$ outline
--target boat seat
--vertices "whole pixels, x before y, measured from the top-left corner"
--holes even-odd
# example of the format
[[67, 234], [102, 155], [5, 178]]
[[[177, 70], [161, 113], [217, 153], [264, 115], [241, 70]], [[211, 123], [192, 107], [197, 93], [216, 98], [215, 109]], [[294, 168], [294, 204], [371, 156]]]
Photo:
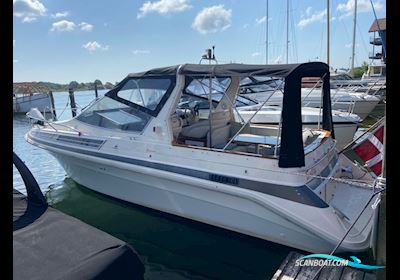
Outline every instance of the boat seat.
[[179, 115], [175, 113], [176, 114], [171, 115], [170, 121], [171, 125], [171, 127], [174, 139], [177, 139], [182, 129], [183, 123], [183, 121], [181, 117], [179, 117]]
[[[211, 135], [211, 142], [212, 146], [222, 144], [227, 142], [230, 132], [230, 114], [228, 110], [224, 110], [220, 111], [215, 111], [210, 113], [212, 126]], [[209, 148], [210, 144], [210, 124], [208, 119], [204, 119], [185, 127], [183, 127], [180, 134], [181, 138], [200, 139], [205, 139]]]

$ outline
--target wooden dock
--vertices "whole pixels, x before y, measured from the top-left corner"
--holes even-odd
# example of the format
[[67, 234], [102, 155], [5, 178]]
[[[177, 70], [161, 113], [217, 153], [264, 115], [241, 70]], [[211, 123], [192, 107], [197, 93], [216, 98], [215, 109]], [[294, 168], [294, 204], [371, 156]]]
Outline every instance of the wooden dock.
[[324, 267], [316, 278], [314, 279], [315, 274], [317, 273], [320, 268], [319, 266], [295, 266], [295, 261], [300, 258], [305, 256], [301, 254], [293, 251], [291, 251], [282, 263], [272, 278], [272, 280], [339, 280], [375, 280], [377, 279], [375, 274], [371, 273], [345, 266], [339, 267]]

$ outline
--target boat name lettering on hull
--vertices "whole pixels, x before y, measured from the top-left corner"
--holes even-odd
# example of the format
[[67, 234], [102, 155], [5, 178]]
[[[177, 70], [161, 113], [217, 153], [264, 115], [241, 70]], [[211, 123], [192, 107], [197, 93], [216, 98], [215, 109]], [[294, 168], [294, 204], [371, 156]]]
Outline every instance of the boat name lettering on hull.
[[238, 185], [239, 181], [239, 179], [237, 178], [230, 177], [214, 174], [210, 174], [210, 180], [216, 182], [227, 184], [236, 185]]

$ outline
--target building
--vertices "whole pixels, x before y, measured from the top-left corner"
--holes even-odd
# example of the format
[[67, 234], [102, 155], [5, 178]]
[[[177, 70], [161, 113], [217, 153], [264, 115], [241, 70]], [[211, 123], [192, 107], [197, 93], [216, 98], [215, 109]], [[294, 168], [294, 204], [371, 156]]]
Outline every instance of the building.
[[386, 18], [382, 18], [382, 19], [375, 20], [372, 24], [369, 30], [369, 33], [373, 33], [373, 37], [370, 37], [370, 42], [373, 46], [373, 51], [369, 54], [369, 58], [373, 60], [379, 59], [380, 60], [384, 63], [386, 63], [386, 54], [384, 46], [386, 46]]

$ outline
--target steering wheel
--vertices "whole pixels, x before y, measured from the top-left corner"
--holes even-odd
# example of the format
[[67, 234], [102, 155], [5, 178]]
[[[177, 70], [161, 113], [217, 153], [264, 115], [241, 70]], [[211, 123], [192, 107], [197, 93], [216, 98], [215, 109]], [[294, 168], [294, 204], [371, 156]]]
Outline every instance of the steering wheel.
[[193, 115], [194, 116], [199, 116], [199, 104], [195, 103], [197, 104], [192, 108], [192, 107], [190, 108], [191, 112]]

